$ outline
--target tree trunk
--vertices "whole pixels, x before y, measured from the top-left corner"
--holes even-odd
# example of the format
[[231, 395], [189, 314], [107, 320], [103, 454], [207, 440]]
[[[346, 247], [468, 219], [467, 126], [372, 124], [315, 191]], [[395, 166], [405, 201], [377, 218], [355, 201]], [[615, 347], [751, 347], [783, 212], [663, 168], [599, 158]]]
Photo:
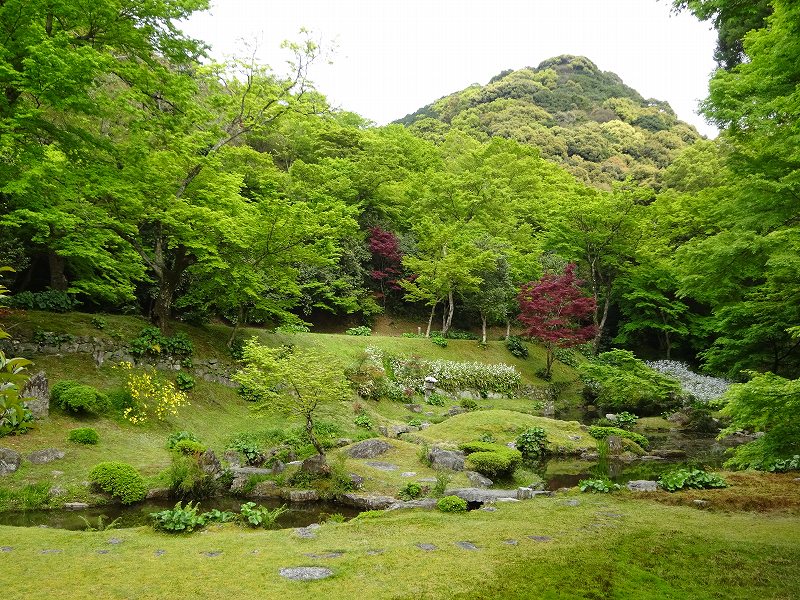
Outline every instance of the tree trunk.
[[167, 331], [173, 300], [182, 276], [186, 269], [194, 262], [194, 258], [187, 254], [185, 247], [179, 246], [176, 250], [170, 266], [164, 265], [157, 271], [159, 288], [153, 311], [153, 321], [163, 333]]
[[227, 348], [232, 348], [236, 335], [238, 329], [240, 325], [244, 319], [244, 306], [240, 305], [238, 309], [238, 313], [237, 318], [235, 322], [230, 336], [227, 343]]
[[52, 251], [48, 251], [48, 258], [50, 274], [50, 288], [59, 291], [67, 291], [68, 287], [68, 281], [65, 274], [65, 259]]
[[482, 343], [486, 345], [487, 339], [487, 332], [486, 334], [487, 326], [487, 320], [485, 312], [481, 311], [482, 331]]
[[454, 312], [454, 296], [451, 290], [448, 295], [448, 305], [447, 310], [443, 314], [443, 323], [442, 336], [445, 337], [449, 331], [451, 325]]
[[610, 290], [606, 290], [605, 298], [604, 298], [602, 314], [598, 323], [597, 324], [597, 332], [593, 341], [593, 349], [595, 354], [598, 352], [600, 343], [602, 337], [608, 314], [610, 305]]
[[425, 337], [428, 338], [430, 337], [430, 333], [432, 325], [432, 322], [435, 315], [435, 310], [438, 303], [438, 299], [432, 306], [432, 308], [428, 322]]
[[511, 321], [509, 318], [506, 323], [506, 339], [510, 336], [511, 332], [510, 333], [511, 325]]
[[313, 429], [313, 423], [311, 415], [307, 413], [306, 418], [306, 423], [305, 428], [309, 439], [314, 447], [317, 451], [319, 455], [325, 455], [324, 449], [320, 443], [315, 436]]
[[551, 344], [546, 344], [546, 365], [545, 376], [544, 378], [548, 381], [551, 379], [552, 373], [551, 373], [554, 360], [554, 353], [553, 348]]

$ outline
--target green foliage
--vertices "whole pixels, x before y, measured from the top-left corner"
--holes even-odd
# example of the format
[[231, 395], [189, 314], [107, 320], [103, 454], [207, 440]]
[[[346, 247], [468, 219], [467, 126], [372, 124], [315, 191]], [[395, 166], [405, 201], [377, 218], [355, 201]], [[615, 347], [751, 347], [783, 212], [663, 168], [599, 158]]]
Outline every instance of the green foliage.
[[566, 348], [555, 348], [553, 352], [555, 359], [564, 364], [576, 369], [579, 367], [580, 363], [574, 350]]
[[91, 386], [81, 384], [77, 382], [68, 380], [56, 383], [51, 390], [51, 399], [55, 405], [63, 410], [76, 413], [91, 414], [100, 414], [106, 411], [111, 406], [108, 397]]
[[400, 489], [398, 493], [398, 497], [403, 500], [407, 501], [414, 500], [422, 496], [423, 491], [422, 487], [418, 483], [410, 482]]
[[448, 345], [448, 341], [444, 337], [431, 335], [430, 339], [433, 344], [442, 348], [446, 348]]
[[437, 503], [437, 507], [441, 512], [450, 513], [461, 513], [467, 511], [467, 502], [461, 498], [452, 495], [450, 496], [445, 496], [439, 499]]
[[754, 375], [752, 379], [746, 383], [732, 385], [721, 400], [724, 405], [721, 413], [731, 419], [730, 425], [720, 434], [723, 436], [732, 434], [739, 430], [747, 430], [763, 432], [761, 438], [737, 448], [729, 465], [741, 468], [754, 468], [767, 469], [777, 461], [789, 459], [800, 452], [800, 379], [791, 380], [769, 373]]
[[171, 492], [176, 496], [184, 499], [189, 498], [197, 500], [210, 497], [219, 492], [223, 482], [223, 478], [218, 479], [212, 474], [206, 472], [199, 464], [203, 454], [193, 451], [198, 447], [197, 443], [190, 440], [183, 440], [176, 443], [171, 465], [166, 472], [166, 479]]
[[470, 442], [459, 446], [468, 456], [468, 461], [474, 470], [490, 478], [501, 478], [510, 477], [522, 461], [522, 453], [518, 450], [509, 448], [499, 444], [493, 444], [482, 442]]
[[607, 479], [585, 479], [579, 481], [579, 488], [581, 492], [602, 493], [608, 493], [612, 491], [620, 489], [619, 485], [614, 483]]
[[190, 502], [187, 502], [186, 506], [182, 506], [182, 502], [179, 501], [173, 508], [158, 512], [150, 513], [150, 516], [153, 520], [153, 525], [156, 530], [164, 531], [170, 533], [190, 533], [196, 528], [204, 526], [204, 519], [198, 514], [199, 504]]
[[99, 436], [95, 429], [89, 428], [77, 428], [71, 430], [68, 435], [68, 440], [77, 443], [85, 445], [96, 445], [99, 441]]
[[616, 414], [615, 423], [621, 428], [627, 430], [631, 430], [636, 424], [638, 417], [632, 413], [625, 411]]
[[142, 477], [134, 467], [125, 463], [109, 461], [100, 463], [91, 470], [88, 477], [90, 481], [115, 498], [119, 499], [122, 504], [130, 504], [143, 500], [147, 492], [147, 487]]
[[357, 336], [371, 336], [371, 328], [367, 326], [359, 326], [355, 327], [352, 327], [346, 330], [346, 335]]
[[182, 372], [178, 372], [176, 376], [176, 386], [179, 390], [184, 391], [188, 391], [194, 388], [196, 383], [194, 377], [186, 373]]
[[291, 323], [287, 323], [279, 326], [274, 329], [274, 333], [287, 334], [306, 333], [310, 332], [309, 327], [303, 324]]
[[496, 440], [494, 436], [490, 433], [485, 433], [480, 436], [479, 437], [479, 441], [487, 443], [496, 443]]
[[171, 337], [164, 335], [157, 327], [147, 327], [142, 330], [138, 336], [130, 341], [129, 350], [132, 355], [137, 357], [152, 356], [150, 357], [169, 356], [183, 358], [190, 358], [194, 352], [194, 347], [190, 338], [184, 332], [178, 332]]
[[185, 439], [179, 441], [173, 446], [173, 450], [181, 454], [189, 455], [200, 454], [206, 451], [206, 447], [199, 442], [192, 440]]
[[603, 440], [610, 436], [616, 436], [631, 440], [643, 448], [649, 448], [649, 440], [643, 435], [630, 431], [615, 427], [591, 426], [588, 429], [589, 434], [596, 439]]
[[541, 427], [532, 427], [527, 429], [518, 436], [515, 441], [516, 448], [521, 452], [523, 457], [527, 459], [532, 459], [541, 457], [546, 451], [548, 442], [545, 430]]
[[167, 438], [167, 448], [171, 450], [175, 448], [178, 443], [182, 441], [190, 441], [199, 443], [200, 440], [191, 432], [184, 431], [178, 431], [170, 434]]
[[368, 430], [371, 430], [375, 427], [371, 419], [367, 413], [362, 411], [355, 417], [354, 422], [355, 426], [361, 427]]
[[479, 338], [477, 335], [469, 331], [464, 331], [456, 329], [451, 329], [447, 333], [446, 338], [456, 340], [478, 340]]
[[505, 345], [509, 352], [514, 356], [521, 359], [524, 359], [528, 357], [529, 353], [528, 349], [521, 337], [513, 335], [507, 337], [505, 341]]
[[580, 372], [586, 386], [587, 393], [597, 404], [605, 409], [631, 410], [641, 414], [660, 414], [663, 410], [680, 405], [682, 396], [680, 383], [649, 368], [644, 362], [636, 359], [630, 351], [615, 350], [599, 354], [595, 361], [587, 362], [580, 366]]
[[55, 290], [48, 290], [41, 292], [35, 292], [25, 291], [8, 298], [8, 305], [12, 307], [33, 310], [38, 310], [61, 313], [68, 312], [74, 310], [79, 304], [74, 298], [66, 292]]
[[430, 405], [437, 406], [444, 406], [446, 401], [444, 396], [441, 395], [434, 392], [430, 394], [430, 395], [426, 397], [426, 403]]
[[28, 379], [26, 368], [31, 362], [22, 358], [6, 358], [4, 353], [0, 350], [0, 437], [11, 434], [21, 434], [29, 429], [33, 420], [32, 414], [24, 405], [25, 398], [21, 397], [20, 393]]
[[711, 473], [698, 469], [679, 468], [662, 474], [658, 482], [660, 487], [670, 492], [674, 492], [683, 489], [694, 489], [723, 488], [727, 487], [727, 483], [719, 474]]
[[228, 443], [227, 448], [234, 450], [243, 455], [247, 464], [254, 464], [261, 456], [261, 446], [252, 434], [242, 433], [237, 435]]
[[431, 491], [431, 495], [436, 498], [440, 498], [443, 497], [450, 482], [451, 478], [450, 474], [442, 470], [436, 471], [436, 481]]
[[91, 319], [91, 323], [94, 328], [100, 330], [104, 330], [107, 325], [107, 321], [104, 317], [98, 316], [93, 316]]
[[240, 512], [240, 519], [242, 523], [250, 527], [262, 527], [266, 528], [274, 525], [278, 518], [283, 514], [288, 511], [287, 507], [284, 505], [271, 510], [261, 505], [257, 506], [254, 502], [248, 502], [241, 505]]
[[461, 407], [468, 411], [473, 411], [479, 409], [479, 405], [476, 401], [470, 398], [462, 398], [460, 402]]

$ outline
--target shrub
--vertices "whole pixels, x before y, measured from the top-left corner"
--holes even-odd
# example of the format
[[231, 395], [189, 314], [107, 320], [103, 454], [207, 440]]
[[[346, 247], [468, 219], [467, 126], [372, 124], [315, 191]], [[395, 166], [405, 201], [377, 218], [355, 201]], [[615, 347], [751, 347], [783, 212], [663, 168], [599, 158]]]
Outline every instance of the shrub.
[[444, 338], [439, 336], [435, 336], [431, 335], [430, 339], [433, 344], [438, 346], [444, 348], [448, 346], [448, 341]]
[[202, 516], [197, 514], [200, 505], [188, 502], [184, 508], [179, 500], [172, 509], [168, 509], [158, 512], [150, 513], [150, 516], [153, 520], [153, 527], [157, 530], [173, 533], [188, 533], [192, 531], [196, 528], [204, 525], [205, 521]]
[[441, 498], [444, 494], [448, 485], [450, 484], [451, 476], [446, 472], [440, 470], [436, 472], [436, 482], [433, 487], [431, 491], [432, 496], [437, 498]]
[[723, 488], [727, 487], [727, 483], [719, 474], [711, 473], [698, 469], [689, 469], [681, 468], [662, 474], [658, 482], [661, 487], [666, 490], [672, 492], [682, 489], [692, 489]]
[[450, 329], [447, 334], [446, 338], [457, 340], [478, 340], [479, 336], [471, 332], [467, 331], [454, 329]]
[[[25, 400], [21, 395], [21, 391], [28, 379], [25, 369], [31, 362], [25, 359], [17, 357], [7, 358], [4, 353], [0, 350], [0, 437], [7, 435], [24, 433], [30, 428], [33, 417], [32, 413], [25, 405]], [[0, 286], [0, 298], [2, 295], [3, 286]], [[4, 333], [1, 328], [0, 333]]]
[[610, 436], [617, 436], [629, 439], [633, 441], [643, 448], [646, 448], [650, 445], [648, 440], [644, 435], [614, 427], [590, 426], [588, 429], [589, 434], [596, 439], [603, 440]]
[[174, 383], [165, 379], [152, 369], [144, 370], [136, 369], [131, 362], [122, 362], [117, 366], [125, 373], [126, 381], [126, 388], [131, 397], [131, 405], [123, 410], [123, 417], [133, 424], [143, 423], [151, 419], [163, 420], [171, 416], [177, 416], [179, 408], [189, 404], [186, 394], [176, 388]]
[[607, 479], [585, 479], [580, 481], [579, 482], [579, 488], [581, 492], [602, 493], [608, 493], [614, 490], [618, 490], [621, 486], [613, 483]]
[[580, 365], [579, 370], [586, 386], [586, 393], [597, 404], [605, 409], [634, 411], [640, 414], [658, 414], [667, 409], [680, 405], [683, 399], [681, 387], [678, 381], [649, 368], [644, 362], [639, 360], [629, 351], [614, 350], [600, 354], [594, 361]]
[[371, 336], [371, 328], [366, 326], [359, 326], [355, 327], [352, 327], [346, 330], [346, 335], [357, 336]]
[[435, 393], [431, 393], [426, 399], [426, 403], [430, 405], [439, 406], [445, 406], [445, 397], [439, 394]]
[[497, 444], [490, 444], [483, 442], [472, 442], [458, 446], [468, 454], [468, 461], [474, 470], [490, 478], [497, 478], [510, 477], [522, 461], [522, 455], [520, 451]]
[[562, 348], [555, 348], [553, 352], [555, 359], [566, 365], [577, 369], [579, 367], [580, 363], [576, 354], [572, 349]]
[[181, 454], [189, 455], [205, 453], [206, 447], [199, 442], [192, 440], [181, 440], [174, 445], [173, 450]]
[[463, 398], [460, 402], [461, 407], [468, 411], [473, 411], [478, 409], [479, 407], [478, 403], [474, 400], [470, 398]]
[[618, 427], [627, 430], [631, 430], [636, 424], [638, 417], [630, 412], [624, 411], [619, 413], [615, 417], [615, 422]]
[[373, 423], [368, 414], [364, 412], [360, 412], [354, 419], [354, 423], [356, 426], [364, 428], [370, 430], [374, 427]]
[[120, 462], [102, 462], [95, 466], [89, 473], [89, 480], [111, 496], [119, 499], [122, 504], [130, 504], [142, 500], [147, 492], [147, 487], [142, 477], [133, 466]]
[[452, 495], [450, 496], [445, 496], [439, 499], [437, 503], [437, 508], [441, 511], [447, 513], [459, 513], [467, 511], [467, 503], [464, 499]]
[[276, 333], [289, 334], [303, 333], [307, 333], [310, 331], [309, 327], [303, 324], [284, 324], [275, 328], [274, 331]]
[[527, 429], [518, 436], [515, 441], [516, 448], [522, 453], [523, 457], [530, 459], [540, 457], [545, 453], [547, 446], [547, 437], [544, 428], [540, 427], [532, 427]]
[[107, 325], [106, 319], [100, 316], [93, 316], [91, 319], [92, 326], [99, 330], [103, 330]]
[[414, 333], [406, 332], [401, 334], [401, 337], [405, 338], [420, 339], [425, 337], [424, 334], [418, 333]]
[[77, 443], [88, 445], [96, 445], [99, 441], [99, 435], [93, 428], [77, 428], [70, 431], [68, 435], [68, 440]]
[[179, 332], [171, 337], [165, 336], [157, 327], [147, 327], [142, 330], [138, 336], [130, 341], [129, 346], [129, 350], [131, 354], [137, 357], [150, 356], [162, 356], [189, 357], [193, 354], [194, 350], [193, 344], [190, 338], [183, 332]]
[[494, 436], [490, 433], [485, 433], [480, 435], [479, 437], [479, 441], [487, 443], [496, 443], [496, 440]]
[[239, 434], [232, 439], [227, 446], [227, 448], [237, 451], [244, 456], [245, 460], [248, 464], [253, 464], [261, 458], [261, 448], [260, 446], [252, 434], [242, 433], [244, 434]]
[[242, 523], [251, 527], [268, 527], [273, 525], [281, 515], [288, 511], [285, 505], [276, 508], [271, 510], [263, 506], [258, 506], [253, 502], [248, 502], [241, 505], [240, 512], [240, 519]]
[[170, 434], [167, 438], [167, 448], [171, 450], [175, 448], [178, 443], [185, 440], [196, 442], [199, 442], [199, 439], [193, 433], [186, 431], [180, 431]]
[[528, 348], [524, 343], [521, 337], [512, 335], [507, 337], [505, 341], [505, 345], [509, 352], [514, 356], [521, 359], [526, 359], [529, 354]]
[[[202, 454], [175, 452], [172, 458], [172, 464], [166, 472], [166, 478], [170, 489], [175, 496], [182, 498], [200, 499], [210, 497], [216, 494], [220, 489], [222, 482], [202, 469], [199, 463]], [[185, 440], [177, 443], [175, 449], [178, 450], [184, 444], [194, 444], [195, 442]]]
[[51, 393], [51, 398], [56, 405], [64, 410], [76, 413], [87, 413], [98, 414], [103, 412], [109, 408], [110, 404], [108, 397], [91, 386], [85, 385], [72, 381], [62, 381], [53, 386]]
[[419, 498], [422, 494], [422, 487], [417, 483], [410, 482], [403, 487], [398, 493], [398, 497], [403, 500], [410, 501]]
[[188, 391], [194, 388], [196, 383], [194, 377], [189, 374], [182, 372], [178, 372], [176, 376], [176, 386], [179, 390], [184, 391]]
[[68, 312], [75, 309], [79, 304], [74, 298], [64, 291], [52, 290], [47, 290], [40, 292], [21, 292], [7, 299], [8, 306], [33, 310], [39, 310], [53, 312]]

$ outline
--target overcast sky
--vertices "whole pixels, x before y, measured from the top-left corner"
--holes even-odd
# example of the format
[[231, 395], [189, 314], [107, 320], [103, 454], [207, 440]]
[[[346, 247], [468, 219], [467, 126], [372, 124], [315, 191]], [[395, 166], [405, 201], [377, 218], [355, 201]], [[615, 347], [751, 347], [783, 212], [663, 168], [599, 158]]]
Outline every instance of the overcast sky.
[[210, 43], [215, 58], [244, 53], [243, 40], [257, 41], [259, 59], [281, 72], [286, 56], [278, 47], [284, 39], [298, 40], [300, 27], [308, 28], [332, 51], [330, 66], [324, 61], [313, 69], [312, 80], [335, 107], [350, 110], [382, 125], [475, 82], [482, 84], [504, 69], [538, 65], [543, 59], [562, 54], [586, 55], [603, 70], [614, 72], [646, 98], [667, 99], [680, 118], [694, 125], [705, 135], [716, 136], [716, 130], [696, 114], [698, 101], [706, 95], [708, 78], [714, 67], [712, 56], [717, 33], [688, 14], [671, 15], [668, 0], [481, 0], [292, 0], [281, 2], [266, 0], [212, 0], [212, 10], [197, 14], [182, 27], [189, 34]]

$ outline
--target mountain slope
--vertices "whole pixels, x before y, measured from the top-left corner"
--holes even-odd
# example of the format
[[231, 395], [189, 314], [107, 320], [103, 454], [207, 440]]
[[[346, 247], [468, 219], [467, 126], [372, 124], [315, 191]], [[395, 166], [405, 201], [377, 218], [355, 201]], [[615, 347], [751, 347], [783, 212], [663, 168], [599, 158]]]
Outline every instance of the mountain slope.
[[604, 188], [629, 177], [643, 183], [660, 187], [661, 173], [680, 149], [702, 138], [692, 126], [679, 120], [667, 102], [644, 98], [613, 73], [601, 71], [592, 61], [584, 57], [562, 55], [542, 62], [538, 67], [504, 71], [483, 86], [476, 84], [438, 100], [397, 121], [422, 137], [438, 143], [451, 129], [459, 130], [481, 140], [496, 136], [509, 138], [538, 147], [543, 157], [562, 165], [579, 179]]

